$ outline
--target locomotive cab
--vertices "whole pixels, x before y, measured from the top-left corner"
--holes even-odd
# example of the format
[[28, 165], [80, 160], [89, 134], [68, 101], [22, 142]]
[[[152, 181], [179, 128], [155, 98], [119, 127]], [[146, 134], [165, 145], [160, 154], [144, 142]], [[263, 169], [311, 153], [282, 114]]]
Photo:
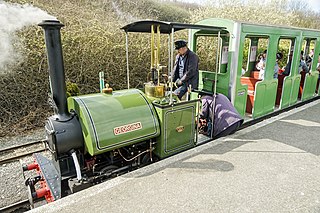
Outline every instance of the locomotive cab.
[[[192, 31], [204, 33], [213, 33], [217, 34], [225, 28], [219, 27], [203, 25], [186, 24], [158, 21], [146, 20], [148, 21], [138, 21], [127, 25], [121, 28], [126, 32], [126, 41], [128, 41], [128, 33], [151, 33], [151, 80], [145, 84], [145, 93], [148, 98], [152, 100], [153, 107], [155, 108], [160, 124], [160, 136], [156, 137], [156, 145], [154, 153], [157, 157], [162, 158], [167, 157], [187, 149], [191, 148], [200, 143], [206, 142], [212, 139], [212, 134], [206, 135], [198, 135], [198, 124], [199, 113], [201, 106], [199, 97], [204, 94], [189, 87], [189, 90], [181, 101], [172, 92], [177, 88], [173, 81], [175, 53], [174, 36], [177, 31], [188, 30], [189, 36]], [[164, 73], [163, 66], [160, 66], [160, 47], [167, 47], [168, 51], [168, 60], [168, 72]], [[160, 37], [161, 34], [167, 35], [167, 41], [160, 41], [161, 38], [165, 38], [166, 36]], [[163, 78], [163, 82], [160, 82], [161, 76], [170, 76], [167, 78]], [[128, 48], [126, 48], [127, 52], [127, 64], [129, 63], [128, 52]], [[129, 66], [127, 66], [127, 72], [129, 73]], [[128, 77], [128, 85], [130, 85]], [[161, 91], [165, 88], [165, 92]], [[188, 42], [192, 44], [191, 40]]]

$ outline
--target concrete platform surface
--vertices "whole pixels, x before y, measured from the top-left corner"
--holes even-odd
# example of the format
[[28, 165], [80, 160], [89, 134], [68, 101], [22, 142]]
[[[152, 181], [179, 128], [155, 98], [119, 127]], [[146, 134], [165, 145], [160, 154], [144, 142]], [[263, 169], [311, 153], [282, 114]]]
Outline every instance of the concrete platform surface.
[[320, 212], [320, 99], [301, 107], [279, 115], [242, 130], [228, 137], [218, 139], [151, 165], [108, 181], [44, 206], [32, 210], [31, 212], [93, 212], [246, 212]]

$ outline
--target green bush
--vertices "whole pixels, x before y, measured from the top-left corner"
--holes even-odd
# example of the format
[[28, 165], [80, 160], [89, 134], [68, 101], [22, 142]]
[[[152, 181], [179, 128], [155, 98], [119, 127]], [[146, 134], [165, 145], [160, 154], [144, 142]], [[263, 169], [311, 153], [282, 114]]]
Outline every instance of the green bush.
[[78, 85], [75, 83], [73, 83], [69, 81], [66, 84], [66, 88], [67, 92], [65, 93], [67, 93], [67, 97], [76, 96], [80, 95], [80, 91]]

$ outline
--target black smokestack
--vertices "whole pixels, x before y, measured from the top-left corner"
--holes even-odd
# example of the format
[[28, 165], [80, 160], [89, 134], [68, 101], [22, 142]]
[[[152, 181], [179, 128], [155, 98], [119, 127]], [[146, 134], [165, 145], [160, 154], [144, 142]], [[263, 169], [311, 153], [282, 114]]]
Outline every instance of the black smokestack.
[[50, 83], [53, 99], [57, 107], [55, 110], [55, 114], [62, 116], [62, 117], [69, 116], [69, 113], [67, 107], [66, 88], [64, 67], [62, 51], [60, 30], [64, 25], [57, 20], [45, 20], [38, 25], [44, 29], [45, 35], [45, 40], [47, 52], [48, 62], [49, 69]]

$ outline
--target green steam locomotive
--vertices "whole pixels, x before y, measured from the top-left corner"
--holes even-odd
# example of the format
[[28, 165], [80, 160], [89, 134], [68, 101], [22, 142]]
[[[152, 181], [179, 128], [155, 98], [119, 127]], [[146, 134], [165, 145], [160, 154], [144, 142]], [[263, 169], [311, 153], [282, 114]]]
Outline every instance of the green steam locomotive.
[[[47, 146], [52, 156], [51, 160], [38, 153], [34, 154], [34, 163], [22, 167], [24, 171], [35, 170], [37, 175], [26, 179], [31, 204], [44, 197], [47, 202], [52, 202], [68, 194], [73, 193], [120, 174], [183, 151], [205, 142], [211, 141], [214, 137], [212, 133], [215, 127], [210, 130], [212, 134], [199, 134], [199, 113], [202, 109], [201, 96], [219, 93], [227, 97], [246, 122], [307, 100], [317, 97], [318, 78], [317, 59], [313, 59], [309, 65], [309, 72], [305, 73], [299, 72], [300, 54], [302, 48], [305, 53], [313, 48], [315, 57], [320, 54], [320, 32], [314, 30], [258, 25], [221, 19], [207, 19], [194, 24], [173, 23], [149, 20], [134, 22], [123, 27], [126, 34], [126, 43], [128, 48], [128, 33], [151, 33], [151, 69], [148, 82], [146, 82], [143, 90], [130, 89], [129, 66], [128, 67], [128, 89], [117, 91], [105, 88], [99, 93], [66, 98], [66, 90], [60, 32], [62, 25], [59, 21], [43, 21], [40, 25], [44, 30], [48, 58], [51, 92], [51, 100], [54, 110], [54, 115], [48, 118], [45, 127], [47, 138]], [[189, 29], [189, 46], [200, 58], [211, 57], [213, 61], [199, 70], [199, 86], [197, 90], [191, 88], [184, 99], [179, 100], [173, 95], [174, 83], [170, 77], [174, 64], [174, 35], [177, 31]], [[274, 78], [276, 55], [280, 51], [293, 55], [290, 74]], [[255, 64], [261, 49], [268, 49], [264, 78], [258, 79]], [[168, 67], [160, 65], [160, 46], [163, 34], [167, 35], [168, 51]], [[127, 49], [127, 64], [129, 62]]]

